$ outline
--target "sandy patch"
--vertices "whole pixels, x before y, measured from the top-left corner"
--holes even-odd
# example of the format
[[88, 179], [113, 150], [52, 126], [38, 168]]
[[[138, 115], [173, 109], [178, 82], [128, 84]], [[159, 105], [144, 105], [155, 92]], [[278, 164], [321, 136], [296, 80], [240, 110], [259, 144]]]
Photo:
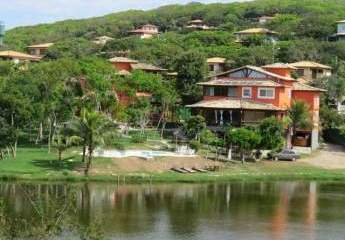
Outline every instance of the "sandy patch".
[[303, 162], [316, 166], [328, 169], [345, 169], [345, 148], [341, 146], [329, 144], [327, 144], [320, 150], [316, 153], [305, 159], [302, 159], [301, 162]]

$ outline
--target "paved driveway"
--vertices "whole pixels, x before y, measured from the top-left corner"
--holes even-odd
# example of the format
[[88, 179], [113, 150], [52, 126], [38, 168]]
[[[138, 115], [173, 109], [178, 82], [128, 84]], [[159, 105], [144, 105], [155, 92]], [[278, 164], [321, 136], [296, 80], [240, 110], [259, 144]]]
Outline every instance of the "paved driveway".
[[305, 159], [302, 159], [301, 162], [305, 162], [315, 166], [317, 166], [329, 169], [345, 169], [345, 148], [341, 146], [329, 144], [325, 144], [324, 147], [317, 152], [313, 154], [309, 157]]

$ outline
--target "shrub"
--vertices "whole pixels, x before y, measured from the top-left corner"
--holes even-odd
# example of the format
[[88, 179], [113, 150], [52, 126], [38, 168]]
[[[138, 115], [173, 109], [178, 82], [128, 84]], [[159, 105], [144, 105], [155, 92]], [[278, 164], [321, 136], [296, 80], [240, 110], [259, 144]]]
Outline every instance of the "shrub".
[[135, 143], [144, 143], [148, 140], [147, 139], [146, 135], [136, 134], [132, 136], [132, 142]]
[[189, 144], [191, 148], [191, 149], [195, 150], [197, 153], [201, 148], [201, 143], [199, 141], [193, 140], [192, 141], [191, 140]]

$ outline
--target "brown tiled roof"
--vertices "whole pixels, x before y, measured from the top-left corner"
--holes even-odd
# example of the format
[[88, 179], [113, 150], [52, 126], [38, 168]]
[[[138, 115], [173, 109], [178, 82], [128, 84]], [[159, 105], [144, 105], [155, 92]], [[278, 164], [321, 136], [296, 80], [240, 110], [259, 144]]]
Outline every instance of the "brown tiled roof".
[[219, 79], [211, 80], [212, 81], [198, 83], [198, 85], [209, 86], [253, 86], [272, 87], [282, 87], [284, 86], [271, 80], [243, 80], [227, 78], [217, 78]]
[[[134, 30], [128, 31], [131, 33], [141, 33], [154, 34], [158, 34], [158, 27], [154, 25], [150, 24], [145, 24], [147, 25], [144, 25], [140, 28]], [[147, 30], [144, 28], [155, 28], [155, 30]]]
[[235, 109], [254, 110], [266, 110], [277, 111], [284, 110], [277, 107], [271, 104], [260, 103], [248, 100], [241, 99], [225, 98], [224, 99], [212, 100], [206, 100], [190, 105], [186, 107], [195, 108], [217, 109]]
[[35, 56], [24, 53], [13, 51], [0, 51], [0, 57], [11, 58], [15, 58], [21, 60], [23, 60], [38, 61], [42, 58]]
[[136, 97], [152, 97], [152, 94], [147, 92], [136, 92]]
[[293, 85], [293, 91], [312, 91], [321, 92], [325, 92], [326, 90], [319, 88], [313, 87], [299, 82], [295, 82]]
[[203, 23], [203, 20], [199, 19], [194, 19], [196, 20], [192, 20], [187, 23], [194, 24], [199, 24]]
[[275, 34], [275, 35], [279, 33], [277, 32], [275, 32], [265, 28], [249, 28], [251, 29], [247, 29], [242, 31], [235, 32], [235, 34]]
[[158, 28], [156, 25], [150, 24], [146, 24], [142, 26], [142, 28], [147, 27], [151, 27]]
[[40, 43], [42, 44], [37, 44], [28, 46], [27, 48], [48, 48], [54, 45], [54, 43]]
[[135, 70], [152, 71], [167, 71], [167, 69], [164, 69], [150, 64], [142, 63], [134, 63], [136, 64], [131, 64], [132, 69]]
[[94, 38], [97, 40], [113, 40], [114, 38], [104, 35], [105, 36], [101, 36]]
[[289, 64], [297, 68], [314, 68], [329, 69], [333, 69], [329, 66], [325, 65], [315, 62], [309, 61], [301, 61], [293, 63]]
[[117, 63], [139, 63], [137, 62], [139, 61], [135, 60], [129, 58], [123, 57], [116, 57], [109, 59], [110, 62]]
[[226, 58], [216, 57], [212, 57], [214, 58], [209, 58], [207, 59], [207, 63], [225, 63], [226, 62]]
[[276, 18], [272, 16], [260, 16], [262, 17], [258, 17], [258, 19], [265, 19], [270, 20]]
[[274, 63], [272, 64], [267, 65], [261, 67], [263, 68], [283, 68], [297, 70], [297, 68], [289, 64], [285, 63]]

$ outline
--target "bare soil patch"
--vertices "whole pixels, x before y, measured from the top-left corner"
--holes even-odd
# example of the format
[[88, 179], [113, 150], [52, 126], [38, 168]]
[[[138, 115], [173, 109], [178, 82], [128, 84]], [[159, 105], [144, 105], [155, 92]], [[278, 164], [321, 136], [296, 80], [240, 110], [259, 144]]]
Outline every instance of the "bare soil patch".
[[137, 172], [144, 173], [162, 173], [168, 171], [172, 168], [184, 168], [182, 167], [191, 168], [195, 167], [200, 168], [218, 166], [222, 166], [223, 164], [215, 161], [207, 160], [201, 157], [190, 157], [186, 158], [180, 157], [167, 157], [161, 158], [147, 159], [135, 157], [130, 157], [126, 158], [115, 158], [110, 161], [109, 164], [106, 164], [101, 167], [99, 166], [96, 167], [91, 171], [95, 174], [106, 174], [127, 173], [133, 173]]
[[302, 159], [301, 162], [304, 162], [309, 164], [327, 169], [345, 169], [345, 149], [343, 146], [328, 144], [325, 145], [316, 153], [305, 159]]

